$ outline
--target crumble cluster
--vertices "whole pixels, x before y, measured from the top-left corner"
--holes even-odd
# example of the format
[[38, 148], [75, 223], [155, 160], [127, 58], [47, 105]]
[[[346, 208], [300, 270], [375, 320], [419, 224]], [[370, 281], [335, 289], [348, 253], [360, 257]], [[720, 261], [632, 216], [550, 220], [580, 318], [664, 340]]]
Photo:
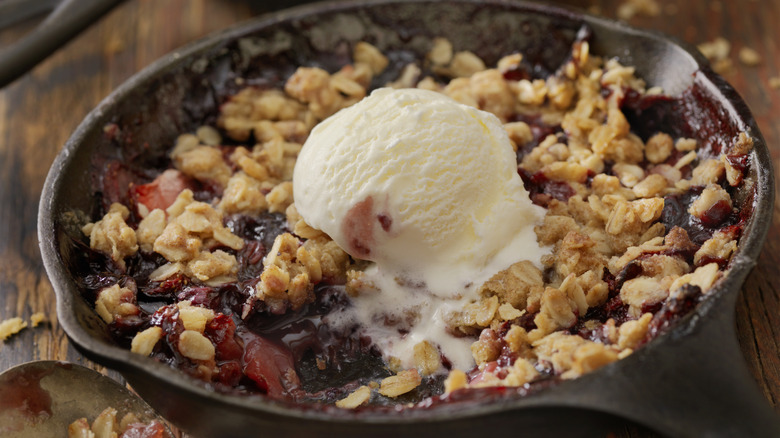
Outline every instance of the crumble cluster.
[[[569, 60], [547, 79], [518, 78], [524, 62], [522, 53], [508, 54], [490, 69], [472, 52], [456, 52], [448, 40], [437, 38], [422, 65], [408, 64], [390, 87], [421, 87], [441, 92], [461, 102], [495, 114], [502, 122], [520, 158], [519, 167], [534, 202], [547, 208], [546, 218], [535, 229], [540, 244], [552, 247], [541, 268], [522, 261], [499, 273], [479, 288], [481, 298], [450, 317], [451, 330], [476, 339], [471, 348], [478, 370], [468, 374], [460, 370], [451, 371], [445, 383], [445, 392], [471, 387], [523, 385], [549, 375], [572, 379], [629, 355], [649, 339], [648, 332], [659, 306], [693, 285], [705, 294], [727, 271], [729, 260], [737, 248], [738, 230], [724, 226], [698, 245], [681, 226], [668, 229], [661, 221], [666, 197], [696, 193], [686, 213], [704, 223], [734, 206], [726, 187], [740, 185], [743, 173], [728, 157], [749, 154], [753, 140], [743, 133], [719, 156], [701, 153], [697, 140], [658, 132], [645, 141], [634, 133], [620, 106], [629, 91], [644, 95], [660, 94], [661, 89], [647, 88], [631, 67], [590, 55], [587, 41], [575, 42]], [[289, 231], [278, 236], [263, 262], [263, 271], [248, 305], [260, 300], [276, 313], [298, 310], [314, 300], [314, 286], [321, 282], [346, 284], [349, 294], [368, 286], [361, 282], [361, 266], [323, 233], [305, 224], [295, 208], [291, 179], [296, 157], [311, 129], [323, 119], [365, 97], [372, 79], [386, 68], [389, 60], [376, 48], [362, 41], [354, 46], [353, 63], [332, 74], [315, 67], [300, 67], [287, 81], [283, 90], [247, 87], [222, 106], [216, 128], [207, 126], [178, 138], [170, 156], [175, 168], [165, 171], [154, 183], [176, 189], [169, 205], [136, 205], [142, 219], [135, 229], [127, 223], [129, 208], [115, 203], [103, 218], [83, 227], [92, 248], [110, 256], [120, 266], [137, 251], [160, 254], [166, 261], [149, 278], [161, 282], [179, 275], [210, 285], [236, 281], [236, 253], [246, 243], [223, 225], [227, 216], [285, 212]], [[178, 338], [178, 352], [199, 365], [198, 375], [209, 381], [217, 372], [214, 342], [204, 332], [209, 322], [222, 315], [187, 300], [163, 308], [178, 315], [185, 327]], [[392, 398], [413, 390], [443, 362], [436, 347], [423, 341], [414, 348], [418, 367], [361, 387], [335, 405], [352, 409], [368, 402], [373, 390]], [[140, 313], [133, 285], [115, 284], [100, 291], [94, 306], [105, 322]], [[135, 334], [131, 350], [148, 357], [166, 333], [155, 324]], [[192, 191], [181, 184], [183, 176], [217, 187], [222, 196], [210, 203], [195, 201]], [[625, 310], [621, 317], [589, 318], [592, 312], [611, 303]], [[237, 142], [256, 141], [256, 145], [222, 149], [223, 135]], [[540, 137], [534, 123], [562, 128]]]
[[67, 431], [68, 438], [100, 438], [147, 437], [163, 438], [167, 436], [164, 426], [155, 420], [147, 424], [140, 421], [134, 413], [128, 413], [120, 419], [117, 418], [118, 412], [115, 408], [109, 407], [102, 411], [90, 425], [88, 418], [81, 418], [76, 420], [69, 425]]
[[[13, 317], [0, 321], [0, 341], [4, 342], [28, 327], [28, 323], [20, 317]], [[47, 321], [46, 316], [41, 312], [36, 312], [31, 315], [30, 318], [31, 327], [35, 328]]]

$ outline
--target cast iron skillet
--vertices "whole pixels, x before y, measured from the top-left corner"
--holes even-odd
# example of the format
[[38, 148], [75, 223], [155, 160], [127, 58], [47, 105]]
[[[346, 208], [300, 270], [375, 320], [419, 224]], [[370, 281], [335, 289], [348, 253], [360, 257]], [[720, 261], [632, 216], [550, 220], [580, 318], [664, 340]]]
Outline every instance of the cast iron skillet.
[[[197, 436], [426, 436], [466, 437], [484, 433], [517, 433], [553, 436], [591, 435], [608, 414], [626, 417], [670, 436], [780, 436], [780, 423], [749, 374], [740, 353], [734, 329], [734, 305], [742, 283], [755, 263], [772, 216], [773, 182], [769, 153], [748, 108], [734, 90], [712, 71], [697, 51], [658, 34], [634, 29], [623, 24], [551, 7], [505, 0], [452, 0], [446, 1], [360, 0], [310, 5], [261, 17], [169, 54], [122, 85], [89, 114], [64, 147], [48, 175], [40, 203], [39, 232], [44, 263], [57, 295], [59, 320], [74, 344], [89, 358], [121, 372], [135, 389], [170, 421]], [[674, 327], [627, 358], [581, 378], [523, 396], [525, 389], [486, 390], [461, 400], [398, 413], [373, 411], [351, 412], [301, 406], [255, 397], [238, 397], [218, 393], [172, 369], [112, 345], [104, 324], [81, 295], [70, 272], [75, 250], [70, 238], [80, 236], [77, 225], [96, 211], [99, 202], [92, 188], [104, 157], [140, 160], [151, 165], [166, 153], [176, 135], [212, 121], [218, 104], [242, 84], [281, 84], [297, 65], [319, 65], [331, 71], [349, 61], [350, 43], [366, 39], [388, 53], [394, 61], [422, 57], [434, 36], [450, 38], [456, 48], [475, 51], [491, 65], [502, 55], [517, 49], [547, 65], [556, 66], [568, 52], [569, 43], [584, 22], [593, 29], [592, 53], [618, 57], [624, 64], [636, 66], [640, 76], [679, 98], [690, 117], [685, 124], [673, 117], [666, 128], [706, 135], [713, 148], [745, 129], [756, 140], [748, 178], [737, 197], [755, 206], [727, 277], [714, 288], [707, 299]], [[108, 122], [116, 124], [113, 138], [103, 131]]]

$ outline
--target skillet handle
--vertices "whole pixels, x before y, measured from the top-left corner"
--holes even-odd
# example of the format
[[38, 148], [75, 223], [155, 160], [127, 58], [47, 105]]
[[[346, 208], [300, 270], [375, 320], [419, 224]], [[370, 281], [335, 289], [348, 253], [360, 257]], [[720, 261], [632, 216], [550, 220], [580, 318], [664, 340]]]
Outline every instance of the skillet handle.
[[634, 359], [641, 363], [630, 373], [622, 372], [612, 376], [615, 385], [606, 397], [590, 400], [590, 407], [626, 417], [672, 437], [780, 437], [780, 416], [771, 407], [751, 375], [741, 352], [734, 328], [736, 293], [731, 293], [714, 300], [706, 316], [697, 320], [688, 333], [670, 337], [661, 342], [645, 346], [648, 356], [653, 355], [652, 361], [645, 361], [641, 350], [625, 360]]
[[30, 33], [14, 44], [0, 52], [0, 88], [12, 82], [32, 68], [122, 1], [123, 0], [63, 0], [51, 14]]

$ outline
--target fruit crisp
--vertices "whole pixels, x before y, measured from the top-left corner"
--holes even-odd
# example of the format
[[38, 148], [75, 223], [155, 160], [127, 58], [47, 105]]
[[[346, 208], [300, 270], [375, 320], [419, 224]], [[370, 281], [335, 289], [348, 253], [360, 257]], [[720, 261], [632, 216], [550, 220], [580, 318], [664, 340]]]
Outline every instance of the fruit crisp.
[[[664, 123], [642, 123], [652, 108], [664, 108], [671, 99], [636, 76], [634, 68], [591, 54], [586, 32], [574, 42], [569, 58], [555, 71], [543, 74], [521, 53], [508, 53], [493, 66], [440, 38], [433, 41], [425, 59], [407, 64], [389, 84], [375, 83], [391, 61], [378, 49], [365, 41], [352, 46], [352, 62], [332, 73], [314, 66], [300, 66], [281, 88], [247, 86], [221, 105], [214, 124], [181, 135], [170, 147], [169, 161], [152, 173], [134, 176], [116, 199], [106, 198], [103, 213], [84, 226], [90, 267], [81, 286], [118, 344], [205, 381], [219, 391], [267, 395], [277, 399], [330, 404], [345, 408], [412, 403], [482, 387], [520, 387], [575, 378], [632, 354], [692, 309], [728, 271], [747, 216], [734, 196], [745, 177], [753, 140], [744, 132], [717, 149], [696, 136], [664, 131]], [[534, 228], [540, 245], [550, 248], [540, 267], [521, 260], [479, 286], [479, 298], [449, 317], [449, 331], [471, 342], [472, 369], [456, 369], [434, 344], [423, 340], [414, 346], [415, 367], [405, 369], [394, 359], [384, 360], [374, 344], [353, 327], [329, 327], [324, 316], [349, 306], [351, 297], [368, 287], [361, 275], [369, 263], [351, 257], [322, 232], [306, 224], [296, 209], [291, 180], [296, 159], [311, 129], [322, 120], [365, 97], [374, 86], [417, 87], [444, 93], [457, 101], [493, 113], [502, 123], [517, 153], [518, 171], [534, 204], [546, 208], [546, 217]]]

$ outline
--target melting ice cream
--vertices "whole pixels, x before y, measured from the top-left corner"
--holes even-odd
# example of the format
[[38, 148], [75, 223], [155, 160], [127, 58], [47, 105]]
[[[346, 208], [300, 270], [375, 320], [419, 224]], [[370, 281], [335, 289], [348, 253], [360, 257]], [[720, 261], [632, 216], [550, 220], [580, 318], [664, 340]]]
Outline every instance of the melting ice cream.
[[396, 357], [405, 368], [414, 367], [412, 348], [424, 339], [435, 345], [455, 368], [468, 369], [474, 365], [469, 346], [473, 340], [453, 336], [447, 328], [447, 317], [475, 299], [478, 287], [499, 271], [522, 259], [538, 263], [545, 250], [538, 245], [533, 228], [544, 215], [543, 209], [532, 204], [517, 171], [517, 159], [502, 124], [494, 115], [459, 103], [442, 94], [424, 89], [378, 89], [362, 101], [331, 116], [313, 129], [298, 158], [293, 177], [296, 208], [310, 226], [322, 230], [353, 257], [375, 262], [363, 275], [364, 282], [373, 286], [352, 299], [353, 307], [334, 318], [341, 322], [358, 323], [387, 357]]

